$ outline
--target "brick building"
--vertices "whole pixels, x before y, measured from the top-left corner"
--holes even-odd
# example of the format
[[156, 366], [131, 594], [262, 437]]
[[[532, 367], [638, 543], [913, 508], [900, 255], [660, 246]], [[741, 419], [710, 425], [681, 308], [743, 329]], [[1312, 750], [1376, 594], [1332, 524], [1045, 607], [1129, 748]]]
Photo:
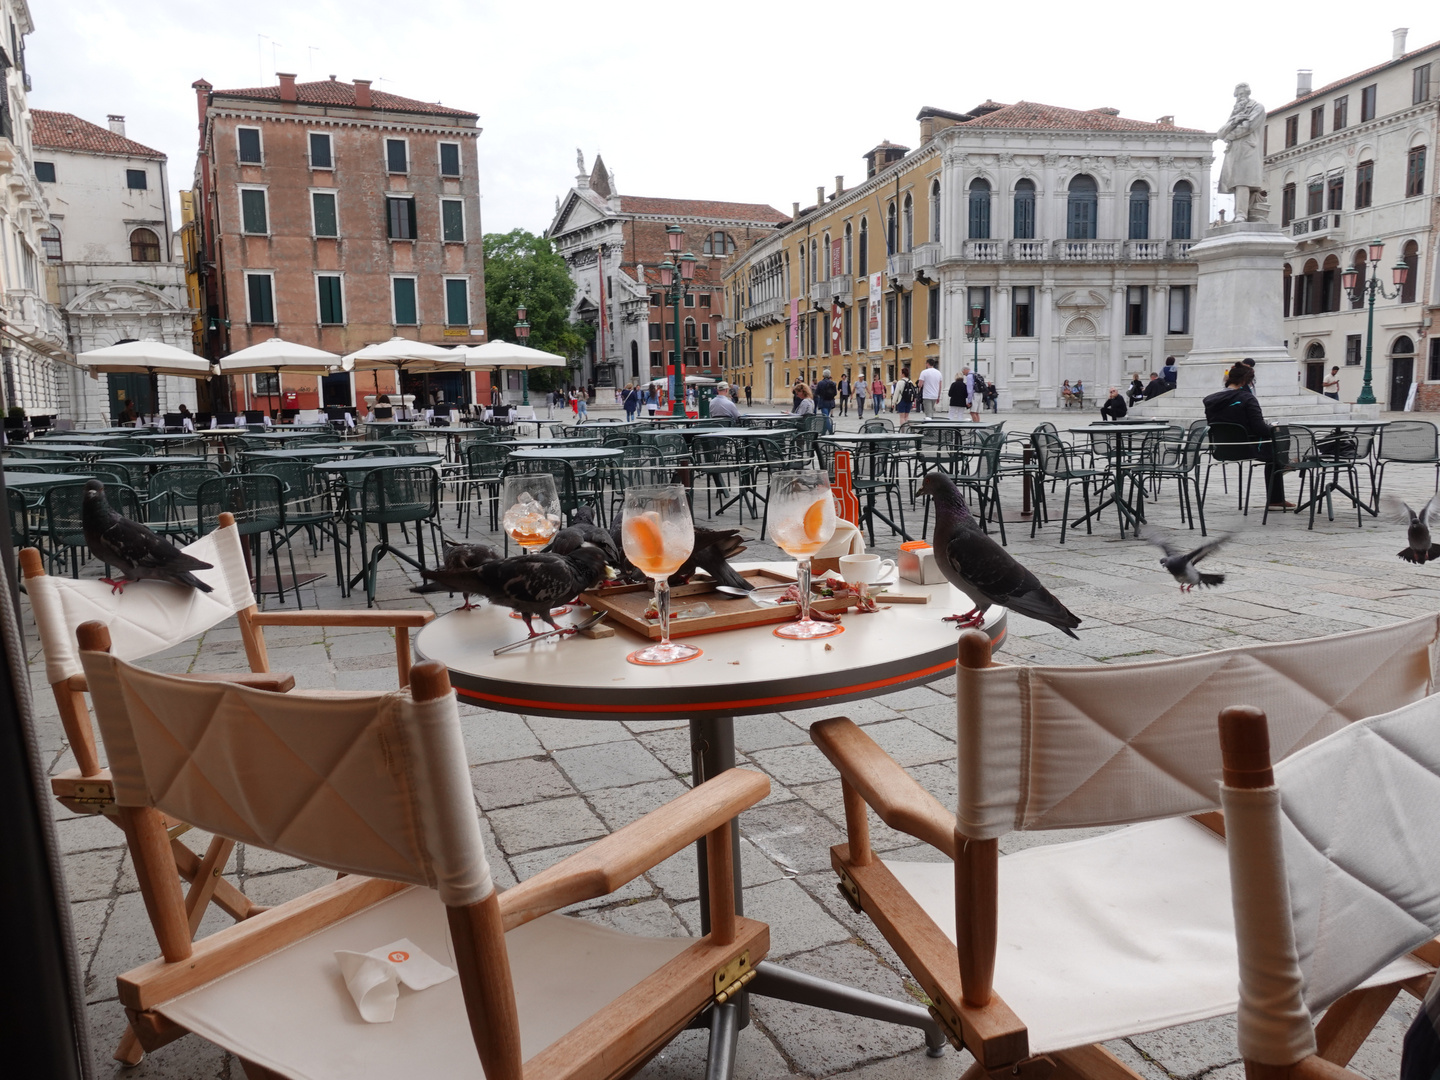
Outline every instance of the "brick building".
[[[478, 117], [472, 112], [374, 90], [368, 80], [297, 83], [293, 75], [280, 74], [278, 86], [218, 91], [203, 79], [195, 83], [201, 133], [193, 199], [199, 228], [200, 273], [206, 304], [204, 350], [216, 358], [276, 336], [341, 354], [399, 335], [442, 345], [483, 342], [485, 311], [477, 152]], [[251, 376], [248, 394], [279, 404], [273, 395], [294, 393], [297, 408], [356, 403], [356, 393], [441, 391], [452, 402], [489, 386], [484, 375], [467, 391], [464, 374], [419, 377], [398, 389], [390, 372], [310, 376]], [[236, 405], [247, 395], [236, 376], [232, 394]]]
[[578, 375], [580, 381], [608, 388], [665, 376], [668, 355], [674, 352], [674, 310], [663, 297], [657, 267], [670, 256], [666, 228], [676, 225], [684, 231], [682, 250], [697, 256], [696, 273], [681, 315], [682, 352], [687, 373], [718, 377], [724, 365], [724, 345], [720, 338], [722, 271], [790, 219], [769, 205], [622, 195], [600, 156], [587, 174], [581, 156], [574, 188], [558, 203], [555, 217], [547, 233], [568, 264], [577, 286], [573, 316], [597, 325], [596, 337]]

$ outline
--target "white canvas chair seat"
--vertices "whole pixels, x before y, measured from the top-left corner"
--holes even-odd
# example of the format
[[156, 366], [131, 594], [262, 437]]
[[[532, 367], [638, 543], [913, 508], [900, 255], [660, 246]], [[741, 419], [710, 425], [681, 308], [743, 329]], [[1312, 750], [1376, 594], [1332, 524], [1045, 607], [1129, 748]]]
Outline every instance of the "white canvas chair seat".
[[[1235, 932], [1225, 843], [1211, 831], [1188, 817], [1135, 825], [1083, 840], [1026, 849], [999, 859], [999, 914], [995, 990], [1027, 1023], [1031, 1052], [1043, 1054], [1233, 1013], [1238, 1004]], [[953, 864], [887, 861], [883, 863], [953, 943], [956, 935]], [[1384, 984], [1429, 973], [1429, 967], [1410, 957], [1400, 957], [1366, 984]]]
[[[413, 887], [240, 970], [159, 1007], [159, 1013], [240, 1057], [299, 1080], [377, 1080], [411, 1076], [428, 1080], [471, 1080], [484, 1075], [466, 1019], [465, 1004], [458, 978], [415, 993], [402, 988], [393, 1022], [372, 1024], [362, 1020], [333, 959], [335, 950], [369, 951], [405, 936], [447, 967], [456, 967], [443, 906], [432, 891]], [[579, 919], [551, 914], [508, 932], [506, 939], [519, 1017], [523, 1059], [528, 1060], [693, 945], [694, 938], [640, 938]]]

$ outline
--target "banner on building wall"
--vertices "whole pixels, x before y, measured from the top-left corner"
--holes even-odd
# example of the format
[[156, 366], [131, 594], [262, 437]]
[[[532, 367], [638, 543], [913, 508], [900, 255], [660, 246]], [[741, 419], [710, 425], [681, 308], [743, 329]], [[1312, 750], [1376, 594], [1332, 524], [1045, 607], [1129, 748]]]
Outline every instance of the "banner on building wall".
[[883, 348], [880, 329], [883, 286], [882, 273], [871, 274], [869, 279], [868, 334], [868, 342], [871, 353], [879, 354]]
[[831, 277], [837, 277], [843, 275], [844, 270], [843, 265], [843, 255], [842, 240], [836, 239], [831, 241]]
[[840, 355], [842, 351], [842, 334], [843, 316], [842, 307], [837, 303], [833, 303], [830, 317], [831, 335], [831, 346], [830, 351], [831, 355]]
[[791, 358], [800, 356], [800, 334], [799, 299], [790, 299], [789, 304], [789, 339], [787, 357]]

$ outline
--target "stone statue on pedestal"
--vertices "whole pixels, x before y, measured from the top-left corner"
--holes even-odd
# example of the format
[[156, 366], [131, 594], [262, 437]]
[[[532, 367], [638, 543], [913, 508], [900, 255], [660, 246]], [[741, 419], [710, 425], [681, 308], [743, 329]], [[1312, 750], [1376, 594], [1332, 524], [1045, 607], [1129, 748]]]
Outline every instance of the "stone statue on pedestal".
[[1227, 144], [1218, 184], [1218, 192], [1235, 194], [1234, 221], [1264, 220], [1256, 214], [1260, 209], [1253, 197], [1259, 194], [1263, 181], [1262, 136], [1266, 115], [1264, 107], [1250, 97], [1250, 86], [1242, 82], [1235, 87], [1236, 104], [1217, 136]]

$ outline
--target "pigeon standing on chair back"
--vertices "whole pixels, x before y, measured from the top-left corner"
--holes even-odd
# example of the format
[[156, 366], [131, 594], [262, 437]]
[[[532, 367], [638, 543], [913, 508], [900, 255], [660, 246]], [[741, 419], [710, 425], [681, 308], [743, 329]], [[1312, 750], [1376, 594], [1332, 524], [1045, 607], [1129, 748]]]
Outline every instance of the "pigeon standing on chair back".
[[211, 569], [212, 565], [185, 553], [141, 523], [125, 519], [109, 506], [103, 484], [96, 479], [86, 482], [82, 505], [82, 527], [88, 546], [95, 557], [120, 570], [122, 576], [119, 580], [101, 579], [120, 592], [128, 582], [150, 579], [189, 587], [208, 593], [213, 591], [211, 586], [194, 576], [193, 571]]
[[936, 522], [933, 545], [937, 565], [948, 581], [963, 592], [975, 606], [974, 612], [952, 618], [961, 625], [980, 626], [985, 608], [995, 604], [1054, 626], [1072, 638], [1081, 621], [1042, 585], [1036, 577], [977, 527], [959, 490], [945, 473], [934, 470], [928, 473], [919, 491], [935, 500]]

